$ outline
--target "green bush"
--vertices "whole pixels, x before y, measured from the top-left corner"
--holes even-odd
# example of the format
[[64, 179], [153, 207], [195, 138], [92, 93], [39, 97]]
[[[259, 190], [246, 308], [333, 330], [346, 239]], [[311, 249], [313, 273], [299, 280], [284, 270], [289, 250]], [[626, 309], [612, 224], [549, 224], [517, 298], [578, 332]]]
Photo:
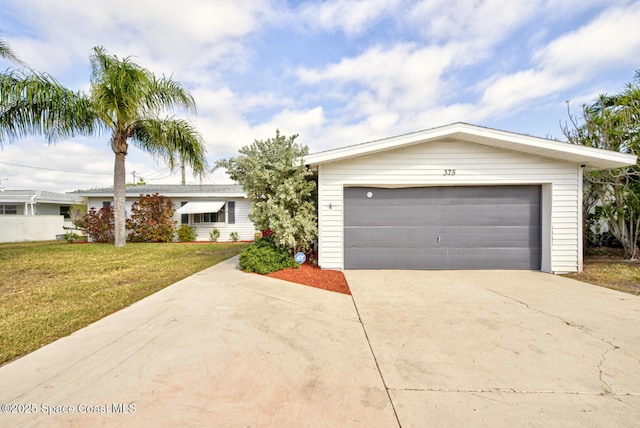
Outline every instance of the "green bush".
[[220, 232], [217, 228], [213, 228], [209, 233], [210, 241], [215, 242], [217, 242], [220, 236]]
[[232, 242], [237, 242], [239, 238], [238, 233], [234, 231], [230, 233], [230, 238]]
[[298, 266], [291, 255], [286, 251], [279, 248], [270, 240], [265, 238], [261, 238], [253, 244], [244, 248], [239, 257], [239, 266], [243, 271], [254, 272], [261, 274], [265, 274], [277, 271], [286, 268]]
[[195, 241], [196, 237], [196, 234], [194, 229], [190, 226], [186, 224], [182, 224], [177, 230], [177, 237], [179, 242], [191, 242]]

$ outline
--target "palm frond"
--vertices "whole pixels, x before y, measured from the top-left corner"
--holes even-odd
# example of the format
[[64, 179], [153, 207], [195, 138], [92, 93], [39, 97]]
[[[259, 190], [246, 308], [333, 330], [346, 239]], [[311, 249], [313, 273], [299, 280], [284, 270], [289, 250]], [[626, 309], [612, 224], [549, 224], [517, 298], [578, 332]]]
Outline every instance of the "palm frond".
[[96, 47], [91, 58], [92, 71], [91, 78], [91, 97], [97, 112], [105, 123], [112, 129], [129, 126], [141, 117], [146, 116], [146, 102], [149, 92], [153, 90], [154, 77], [152, 73], [131, 61], [129, 57], [121, 59], [114, 55], [108, 55], [102, 47]]
[[158, 79], [154, 76], [150, 93], [147, 101], [147, 105], [149, 109], [157, 111], [161, 109], [181, 108], [188, 112], [196, 113], [196, 104], [192, 95], [182, 84], [164, 76]]
[[37, 134], [45, 136], [50, 143], [75, 135], [87, 135], [99, 132], [102, 128], [87, 96], [82, 93], [72, 91], [66, 88], [49, 75], [32, 72], [14, 70], [7, 73], [0, 74], [0, 147], [5, 140], [11, 142], [31, 134]]
[[186, 120], [171, 117], [162, 119], [156, 117], [143, 119], [136, 123], [132, 131], [133, 144], [158, 159], [165, 161], [172, 169], [176, 167], [177, 162], [183, 160], [190, 167], [196, 175], [202, 177], [206, 175], [208, 170], [208, 165], [205, 158], [206, 150], [202, 137], [192, 123]]
[[26, 66], [26, 64], [22, 61], [19, 58], [13, 51], [10, 47], [9, 44], [2, 40], [0, 40], [0, 57], [4, 59], [12, 62], [17, 65]]

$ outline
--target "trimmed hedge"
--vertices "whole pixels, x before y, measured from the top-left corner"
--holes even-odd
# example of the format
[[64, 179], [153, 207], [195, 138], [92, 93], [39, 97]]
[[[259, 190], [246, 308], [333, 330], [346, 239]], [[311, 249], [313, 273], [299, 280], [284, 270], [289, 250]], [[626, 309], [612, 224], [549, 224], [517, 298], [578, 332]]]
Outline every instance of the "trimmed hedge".
[[239, 266], [243, 271], [254, 272], [261, 274], [265, 274], [292, 267], [297, 267], [298, 265], [290, 254], [286, 251], [279, 248], [268, 238], [261, 238], [253, 244], [244, 248], [239, 257]]

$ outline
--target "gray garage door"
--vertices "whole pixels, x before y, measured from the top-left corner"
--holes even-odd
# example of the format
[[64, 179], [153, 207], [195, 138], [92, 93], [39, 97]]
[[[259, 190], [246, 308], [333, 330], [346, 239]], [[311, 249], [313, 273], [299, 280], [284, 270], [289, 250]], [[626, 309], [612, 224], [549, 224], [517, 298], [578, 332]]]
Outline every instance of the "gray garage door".
[[345, 268], [350, 269], [524, 269], [539, 270], [541, 261], [541, 231], [540, 186], [492, 186], [470, 187], [436, 187], [391, 189], [356, 187], [344, 188]]

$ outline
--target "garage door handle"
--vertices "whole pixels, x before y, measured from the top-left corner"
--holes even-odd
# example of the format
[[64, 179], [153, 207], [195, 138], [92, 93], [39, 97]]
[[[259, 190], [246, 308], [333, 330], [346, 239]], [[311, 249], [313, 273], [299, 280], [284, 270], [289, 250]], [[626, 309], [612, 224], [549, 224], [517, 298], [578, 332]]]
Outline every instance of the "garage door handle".
[[439, 235], [437, 238], [437, 243], [440, 243], [441, 238]]

